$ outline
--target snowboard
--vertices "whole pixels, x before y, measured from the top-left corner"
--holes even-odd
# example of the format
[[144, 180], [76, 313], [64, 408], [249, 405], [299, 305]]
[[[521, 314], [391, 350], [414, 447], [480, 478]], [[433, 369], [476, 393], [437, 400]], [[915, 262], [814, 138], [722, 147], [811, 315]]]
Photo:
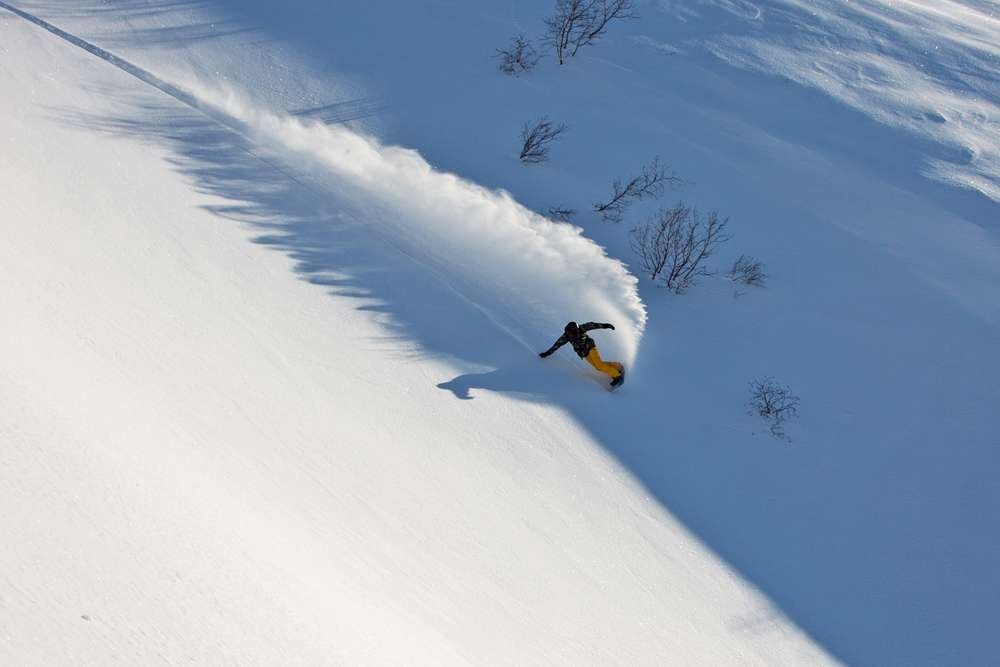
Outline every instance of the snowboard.
[[620, 388], [624, 385], [625, 379], [625, 371], [624, 367], [620, 367], [621, 375], [617, 379], [612, 381], [609, 385], [609, 391], [613, 392]]

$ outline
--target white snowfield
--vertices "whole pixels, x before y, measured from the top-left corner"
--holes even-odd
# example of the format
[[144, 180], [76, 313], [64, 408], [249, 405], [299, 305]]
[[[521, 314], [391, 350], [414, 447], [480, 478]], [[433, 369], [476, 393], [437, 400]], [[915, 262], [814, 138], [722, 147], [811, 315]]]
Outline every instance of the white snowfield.
[[780, 74], [796, 82], [812, 86], [888, 125], [897, 126], [940, 145], [941, 153], [927, 157], [921, 169], [941, 181], [976, 190], [1000, 203], [1000, 104], [997, 87], [997, 72], [1000, 67], [1000, 5], [992, 0], [865, 0], [846, 2], [839, 0], [772, 0], [755, 9], [749, 33], [723, 35], [714, 40], [711, 50], [734, 64]]
[[[3, 525], [0, 664], [467, 664], [659, 662], [663, 660], [820, 662], [822, 653], [664, 512], [585, 432], [560, 410], [491, 396], [468, 404], [433, 386], [462, 372], [456, 360], [425, 357], [404, 338], [387, 335], [377, 297], [331, 298], [326, 288], [300, 281], [292, 260], [253, 242], [256, 232], [210, 210], [221, 203], [178, 178], [164, 149], [79, 128], [65, 119], [116, 112], [100, 89], [205, 124], [205, 132], [228, 132], [103, 62], [10, 15], [4, 17], [3, 180], [14, 206], [5, 212], [2, 357]], [[475, 345], [512, 347], [506, 332], [453, 294], [433, 273], [358, 225], [405, 215], [404, 194], [417, 208], [398, 226], [430, 224], [436, 209], [453, 228], [474, 215], [485, 238], [451, 237], [488, 272], [511, 263], [515, 285], [538, 275], [539, 303], [565, 311], [559, 262], [580, 261], [614, 278], [621, 269], [571, 229], [531, 216], [510, 199], [432, 170], [413, 152], [382, 148], [344, 129], [305, 128], [292, 119], [235, 116], [251, 128], [249, 149], [280, 159], [302, 156], [316, 160], [290, 176], [247, 154], [247, 177], [278, 183], [288, 215], [313, 215], [320, 252], [348, 252], [359, 269], [387, 274], [380, 288], [427, 306], [447, 336], [471, 336]], [[288, 178], [316, 179], [320, 163], [334, 170], [351, 208], [376, 210], [368, 220], [340, 220], [338, 195]], [[621, 277], [620, 300], [596, 311], [620, 322], [637, 300]], [[769, 626], [764, 636], [732, 629], [760, 618]], [[330, 274], [331, 286], [361, 280]]]
[[[662, 665], [993, 665], [1000, 654], [1000, 536], [989, 520], [998, 503], [1000, 218], [996, 128], [998, 26], [990, 2], [814, 4], [791, 2], [640, 2], [641, 14], [561, 68], [549, 61], [519, 80], [496, 74], [489, 55], [519, 29], [537, 36], [549, 3], [249, 1], [3, 0], [0, 14], [0, 665], [285, 664]], [[747, 252], [765, 260], [770, 287], [738, 296], [720, 276], [677, 298], [640, 276], [627, 244], [627, 228], [676, 196], [733, 218], [721, 264]], [[682, 190], [632, 208], [623, 226], [605, 225], [587, 212], [609, 185], [658, 153], [684, 180]], [[593, 333], [604, 355], [629, 365], [629, 383], [614, 395], [569, 350], [538, 360], [568, 319], [612, 321], [617, 330]], [[791, 444], [774, 440], [745, 412], [746, 382], [773, 374], [803, 397]], [[571, 126], [546, 165], [530, 169], [515, 161], [519, 126], [544, 114]], [[930, 58], [919, 48], [938, 17], [945, 58]], [[893, 87], [865, 84], [860, 64], [896, 74]], [[557, 205], [579, 210], [574, 226], [536, 213]]]

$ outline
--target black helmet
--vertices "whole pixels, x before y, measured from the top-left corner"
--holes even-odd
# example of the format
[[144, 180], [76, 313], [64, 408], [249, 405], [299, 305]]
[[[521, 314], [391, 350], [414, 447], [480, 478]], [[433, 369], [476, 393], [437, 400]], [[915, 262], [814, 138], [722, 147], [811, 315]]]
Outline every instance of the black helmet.
[[571, 321], [565, 325], [564, 332], [568, 335], [575, 336], [578, 332], [578, 326], [575, 321]]

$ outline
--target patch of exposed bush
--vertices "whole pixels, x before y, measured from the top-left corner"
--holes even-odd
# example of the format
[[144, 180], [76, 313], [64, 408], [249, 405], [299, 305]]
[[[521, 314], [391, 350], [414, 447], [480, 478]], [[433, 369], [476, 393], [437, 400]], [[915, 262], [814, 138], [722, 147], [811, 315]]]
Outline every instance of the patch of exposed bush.
[[652, 280], [657, 281], [675, 293], [680, 294], [695, 284], [699, 278], [711, 274], [705, 263], [714, 253], [718, 245], [729, 238], [726, 232], [728, 220], [719, 218], [715, 211], [703, 217], [693, 208], [680, 203], [673, 208], [660, 210], [653, 219], [636, 227], [631, 230], [631, 247], [638, 256], [642, 270], [647, 273]]
[[790, 441], [784, 430], [787, 421], [796, 417], [800, 399], [790, 391], [788, 387], [780, 384], [771, 377], [760, 379], [754, 379], [749, 384], [751, 396], [747, 406], [750, 414], [760, 416], [768, 425], [770, 434], [779, 439]]
[[764, 287], [768, 277], [763, 268], [763, 264], [752, 257], [745, 255], [740, 255], [734, 263], [728, 274], [731, 281], [740, 285], [756, 287]]
[[529, 40], [523, 34], [519, 33], [511, 38], [510, 44], [506, 48], [496, 49], [496, 56], [498, 60], [498, 70], [505, 74], [515, 76], [531, 71], [539, 62], [540, 56]]
[[616, 178], [612, 184], [612, 195], [606, 202], [594, 204], [594, 211], [600, 215], [605, 222], [621, 222], [623, 218], [625, 209], [634, 201], [649, 198], [661, 197], [666, 187], [678, 183], [680, 179], [668, 172], [657, 156], [649, 163], [642, 166], [639, 174], [632, 176], [626, 181]]
[[555, 125], [547, 119], [543, 118], [532, 124], [525, 124], [521, 130], [522, 146], [519, 157], [522, 162], [533, 164], [542, 163], [548, 159], [548, 153], [552, 143], [569, 128], [564, 124]]
[[563, 207], [550, 207], [545, 215], [553, 220], [557, 220], [566, 222], [572, 220], [576, 214], [576, 210], [574, 209]]
[[609, 24], [615, 20], [630, 18], [638, 18], [634, 0], [557, 0], [554, 14], [546, 19], [547, 30], [544, 39], [545, 43], [554, 47], [559, 64], [563, 64], [567, 58], [575, 56], [580, 48], [597, 40], [606, 30]]

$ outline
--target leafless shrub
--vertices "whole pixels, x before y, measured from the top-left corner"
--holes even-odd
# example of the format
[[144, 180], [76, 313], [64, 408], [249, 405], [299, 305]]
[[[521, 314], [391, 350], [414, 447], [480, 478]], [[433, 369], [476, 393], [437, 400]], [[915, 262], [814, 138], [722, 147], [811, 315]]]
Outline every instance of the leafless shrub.
[[790, 441], [784, 430], [785, 422], [797, 416], [797, 409], [800, 401], [799, 397], [791, 393], [789, 388], [778, 383], [771, 377], [760, 379], [754, 379], [749, 384], [751, 395], [747, 405], [750, 414], [759, 416], [768, 423], [770, 433], [776, 438]]
[[744, 255], [740, 255], [733, 265], [728, 274], [728, 278], [735, 283], [755, 287], [764, 287], [768, 276], [764, 271], [762, 263], [752, 257]]
[[531, 43], [524, 34], [520, 33], [511, 38], [510, 44], [505, 48], [496, 50], [496, 56], [499, 60], [498, 69], [502, 73], [515, 76], [528, 72], [538, 64], [540, 57]]
[[575, 56], [580, 48], [597, 40], [606, 30], [609, 23], [615, 19], [638, 18], [634, 0], [557, 0], [554, 14], [546, 19], [547, 30], [543, 42], [554, 47], [559, 63], [563, 64], [566, 58]]
[[712, 274], [703, 263], [712, 256], [718, 245], [729, 238], [726, 232], [728, 219], [719, 219], [715, 211], [702, 218], [695, 209], [680, 203], [676, 207], [659, 211], [653, 219], [632, 229], [630, 239], [632, 249], [639, 256], [641, 269], [654, 281], [658, 280], [667, 288], [678, 294], [682, 293], [697, 282], [698, 278]]
[[615, 179], [612, 184], [612, 194], [610, 199], [603, 203], [594, 203], [594, 211], [598, 213], [605, 222], [621, 222], [623, 218], [625, 209], [635, 200], [657, 197], [662, 195], [667, 185], [674, 185], [681, 180], [669, 173], [666, 167], [662, 165], [657, 156], [649, 163], [642, 166], [639, 174], [631, 177], [624, 183], [619, 179]]
[[547, 217], [554, 220], [567, 221], [571, 220], [576, 214], [576, 210], [562, 207], [550, 207], [547, 212]]
[[532, 125], [526, 123], [522, 128], [521, 135], [523, 143], [519, 158], [522, 162], [535, 164], [547, 161], [548, 153], [552, 142], [568, 129], [565, 124], [555, 125], [545, 118], [541, 118]]

